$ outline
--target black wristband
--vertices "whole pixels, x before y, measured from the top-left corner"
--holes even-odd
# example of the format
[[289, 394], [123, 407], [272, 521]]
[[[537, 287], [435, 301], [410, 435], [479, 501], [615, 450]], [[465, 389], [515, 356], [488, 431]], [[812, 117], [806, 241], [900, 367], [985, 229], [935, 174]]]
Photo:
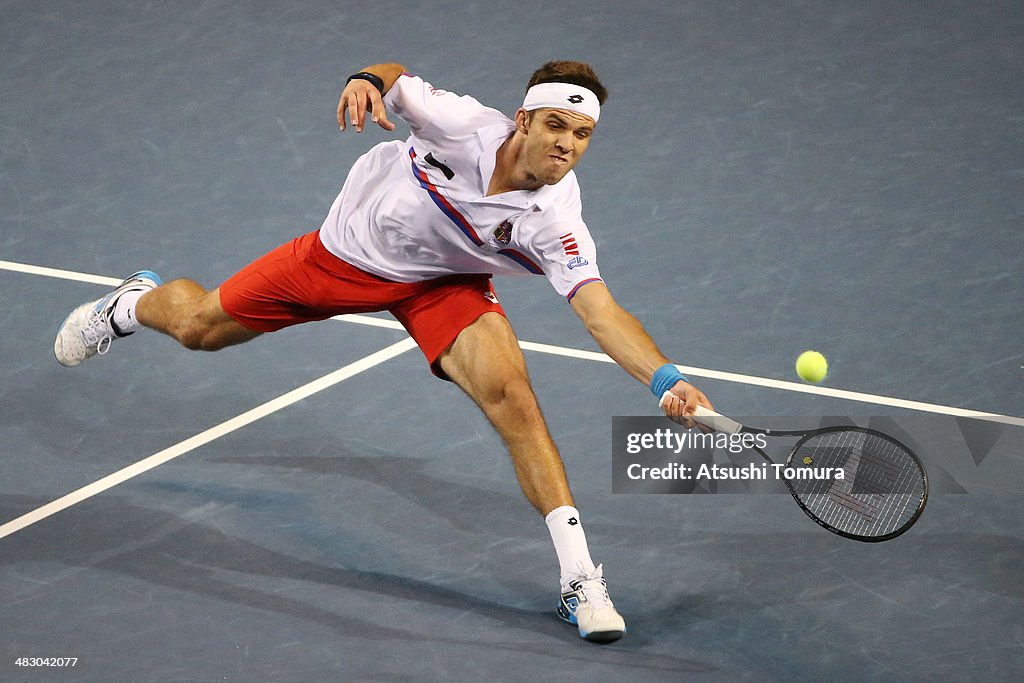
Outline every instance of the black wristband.
[[364, 71], [352, 75], [346, 80], [346, 85], [353, 80], [364, 80], [369, 82], [379, 91], [382, 96], [385, 94], [384, 82], [382, 78], [374, 74]]

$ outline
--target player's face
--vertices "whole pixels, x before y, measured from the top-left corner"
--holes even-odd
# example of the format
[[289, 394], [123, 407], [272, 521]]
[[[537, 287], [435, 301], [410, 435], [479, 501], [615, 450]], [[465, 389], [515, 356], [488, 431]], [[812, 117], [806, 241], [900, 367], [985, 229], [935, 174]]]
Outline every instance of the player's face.
[[525, 127], [526, 136], [525, 151], [526, 171], [543, 184], [554, 184], [561, 180], [578, 162], [587, 148], [596, 123], [590, 117], [573, 111], [558, 109], [539, 109], [533, 111], [531, 116], [521, 110], [524, 118], [520, 125]]

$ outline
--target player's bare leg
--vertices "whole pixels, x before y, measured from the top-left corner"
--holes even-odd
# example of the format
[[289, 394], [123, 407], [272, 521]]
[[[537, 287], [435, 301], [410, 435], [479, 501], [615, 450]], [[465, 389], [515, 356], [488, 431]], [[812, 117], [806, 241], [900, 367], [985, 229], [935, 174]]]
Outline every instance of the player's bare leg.
[[113, 341], [132, 334], [141, 327], [150, 327], [173, 337], [190, 349], [215, 350], [250, 340], [259, 334], [241, 325], [229, 317], [220, 306], [219, 290], [207, 291], [197, 283], [183, 279], [164, 284], [155, 272], [144, 270], [132, 274], [115, 289], [99, 299], [81, 305], [72, 311], [61, 325], [54, 343], [54, 355], [63, 366], [74, 367], [95, 355], [106, 354]]
[[178, 279], [156, 288], [140, 298], [136, 307], [136, 316], [140, 324], [168, 335], [189, 349], [212, 351], [251, 340], [260, 334], [243, 326], [229, 316], [221, 307], [219, 289], [208, 291], [196, 282], [186, 279]]
[[508, 447], [520, 485], [527, 499], [544, 516], [560, 506], [573, 506], [573, 501], [560, 455], [550, 435], [528, 378], [525, 362], [513, 331], [504, 316], [496, 313], [486, 313], [462, 332], [454, 343], [440, 358], [441, 368], [474, 400], [494, 426]]
[[608, 596], [601, 566], [595, 566], [591, 560], [579, 514], [574, 505], [561, 458], [548, 430], [528, 377], [525, 362], [513, 330], [505, 317], [497, 313], [486, 313], [464, 330], [439, 360], [442, 368], [480, 407], [507, 445], [521, 487], [528, 500], [545, 517], [561, 566], [561, 600], [558, 611], [560, 618], [578, 626], [581, 636], [596, 642], [611, 642], [621, 637], [626, 626]]

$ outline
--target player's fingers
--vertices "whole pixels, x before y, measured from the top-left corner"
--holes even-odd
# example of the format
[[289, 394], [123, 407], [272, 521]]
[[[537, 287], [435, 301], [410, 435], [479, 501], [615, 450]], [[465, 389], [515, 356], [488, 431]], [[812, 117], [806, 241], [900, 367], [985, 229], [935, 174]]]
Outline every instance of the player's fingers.
[[671, 393], [678, 401], [678, 413], [681, 418], [693, 414], [695, 410], [693, 395], [700, 392], [697, 389], [684, 380], [679, 380], [668, 393]]
[[666, 391], [660, 400], [659, 405], [667, 417], [676, 423], [681, 424], [689, 428], [693, 428], [693, 421], [688, 418], [685, 412], [685, 401], [675, 394], [670, 391]]
[[667, 406], [673, 395], [672, 395], [670, 391], [665, 391], [662, 395], [659, 401], [659, 406], [663, 411], [667, 411]]
[[347, 122], [358, 131], [359, 129], [358, 107], [359, 99], [358, 95], [354, 92], [349, 94], [347, 104]]
[[346, 122], [345, 118], [348, 105], [348, 99], [343, 93], [339, 100], [337, 111], [337, 120], [339, 125], [339, 129], [343, 131], [346, 129]]
[[698, 425], [688, 416], [692, 415], [693, 411], [689, 409], [689, 404], [687, 400], [683, 398], [679, 398], [679, 410], [681, 418], [680, 422], [687, 428], [691, 429]]
[[673, 389], [681, 398], [685, 404], [685, 412], [692, 415], [696, 410], [698, 405], [703, 405], [706, 399], [701, 391], [692, 385], [681, 380]]
[[386, 109], [381, 96], [378, 91], [374, 90], [370, 94], [371, 109], [373, 122], [378, 124], [382, 128], [389, 131], [394, 129], [396, 126], [387, 119]]
[[392, 131], [396, 128], [395, 124], [391, 122], [387, 119], [386, 114], [382, 114], [378, 122], [380, 127], [388, 131]]
[[662, 396], [659, 402], [659, 406], [668, 417], [672, 418], [682, 415], [682, 408], [684, 404], [679, 397], [670, 391], [665, 391]]
[[[686, 392], [686, 405], [685, 410], [688, 415], [692, 415], [696, 412], [698, 405], [713, 410], [713, 407], [708, 399], [702, 392], [691, 385]], [[713, 429], [701, 423], [696, 423], [703, 432], [710, 433]]]
[[357, 132], [362, 132], [364, 128], [367, 110], [367, 103], [368, 99], [364, 93], [356, 97], [356, 101], [357, 105], [353, 124], [356, 128]]

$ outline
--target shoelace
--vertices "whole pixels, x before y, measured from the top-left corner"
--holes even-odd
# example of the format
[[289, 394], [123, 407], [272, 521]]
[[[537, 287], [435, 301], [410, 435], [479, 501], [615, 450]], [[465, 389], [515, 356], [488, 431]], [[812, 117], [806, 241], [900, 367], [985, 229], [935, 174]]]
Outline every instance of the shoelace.
[[581, 577], [574, 582], [579, 585], [578, 591], [584, 593], [587, 602], [596, 610], [606, 607], [614, 606], [607, 591], [605, 579], [603, 577], [603, 565], [599, 564], [592, 572], [583, 572]]
[[113, 336], [105, 319], [102, 311], [91, 314], [87, 325], [83, 327], [81, 333], [83, 340], [87, 346], [95, 346], [99, 355], [103, 355], [107, 353], [113, 340]]

